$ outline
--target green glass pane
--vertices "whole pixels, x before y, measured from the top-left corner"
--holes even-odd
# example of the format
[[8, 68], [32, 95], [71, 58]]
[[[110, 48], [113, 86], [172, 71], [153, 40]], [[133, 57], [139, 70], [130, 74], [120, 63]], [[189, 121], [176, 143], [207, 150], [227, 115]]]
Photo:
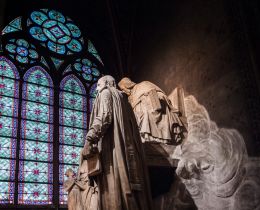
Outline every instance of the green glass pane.
[[[0, 180], [3, 181], [10, 181], [8, 180], [15, 181], [11, 179], [15, 178], [14, 177], [15, 172], [15, 168], [11, 166], [14, 165], [14, 164], [15, 161], [10, 159], [0, 159]], [[2, 183], [1, 181], [0, 183]]]
[[7, 44], [5, 47], [7, 51], [11, 53], [15, 53], [16, 51], [16, 46], [13, 44]]
[[29, 45], [27, 41], [23, 39], [18, 39], [16, 42], [18, 46], [21, 46], [27, 48], [29, 47]]
[[8, 138], [4, 137], [0, 137], [1, 138], [0, 145], [0, 158], [15, 158], [16, 156], [16, 139]]
[[39, 25], [41, 25], [44, 21], [48, 19], [48, 18], [43, 12], [35, 11], [31, 13], [31, 17], [32, 21]]
[[79, 164], [80, 152], [82, 148], [82, 147], [71, 146], [65, 145], [60, 145], [60, 155], [59, 153], [60, 160], [59, 158], [60, 163], [73, 164]]
[[69, 29], [70, 29], [72, 36], [77, 38], [81, 36], [81, 32], [79, 28], [75, 25], [71, 23], [68, 23], [66, 24]]
[[16, 78], [16, 77], [13, 71], [11, 66], [9, 65], [7, 61], [3, 60], [0, 60], [0, 76], [4, 76], [12, 78]]
[[28, 121], [22, 120], [22, 124], [21, 135], [23, 139], [27, 139], [32, 140], [49, 142], [47, 141], [53, 141], [52, 136], [52, 125], [38, 122]]
[[48, 12], [50, 18], [54, 20], [56, 20], [63, 23], [65, 22], [65, 17], [59, 12], [54, 10], [50, 10], [49, 13]]
[[21, 140], [20, 153], [21, 158], [26, 160], [39, 161], [52, 161], [53, 154], [52, 147], [49, 143], [48, 143], [33, 141], [25, 140], [27, 141]]
[[79, 146], [83, 147], [86, 134], [86, 130], [74, 128], [62, 126], [60, 126], [60, 143], [63, 144], [68, 144], [72, 145]]
[[51, 182], [53, 181], [48, 179], [48, 174], [52, 174], [52, 170], [48, 170], [53, 168], [48, 163], [38, 162], [24, 161], [20, 161], [19, 164], [19, 181], [34, 182], [43, 182], [47, 183], [51, 181]]
[[77, 110], [85, 110], [86, 107], [83, 106], [83, 96], [81, 95], [71, 93], [67, 92], [61, 92], [60, 95], [60, 103], [61, 107], [69, 108]]
[[19, 107], [15, 107], [15, 104], [18, 104], [18, 99], [16, 99], [9, 97], [1, 96], [0, 99], [0, 115], [8, 116], [12, 117], [13, 116], [17, 116], [17, 108]]
[[63, 89], [64, 90], [76, 93], [83, 94], [82, 89], [81, 89], [77, 80], [73, 78], [70, 79], [66, 81], [64, 86]]
[[53, 117], [51, 109], [52, 110], [50, 106], [33, 102], [23, 101], [22, 107], [23, 111], [22, 112], [24, 113], [22, 117], [25, 119], [34, 120], [43, 122], [47, 122], [52, 123], [52, 122]]
[[13, 204], [14, 202], [14, 186], [15, 186], [14, 182], [1, 182], [0, 185], [1, 183], [0, 192], [0, 204]]
[[75, 39], [72, 39], [67, 45], [67, 46], [71, 51], [76, 52], [80, 52], [82, 50], [82, 46], [80, 42]]
[[75, 127], [84, 128], [84, 124], [83, 123], [85, 119], [84, 120], [84, 115], [86, 115], [82, 112], [73, 110], [65, 109], [63, 109], [61, 118], [60, 119], [60, 124], [62, 125]]
[[30, 49], [29, 52], [29, 57], [34, 58], [32, 59], [37, 59], [39, 57], [38, 53], [34, 50]]
[[13, 93], [17, 93], [18, 91], [19, 90], [15, 90], [15, 87], [18, 82], [12, 79], [1, 77], [0, 80], [0, 95], [11, 96], [9, 97], [13, 97], [16, 95]]
[[33, 38], [34, 38], [40, 41], [46, 41], [47, 39], [47, 38], [43, 32], [43, 30], [39, 27], [34, 27], [30, 28], [30, 31], [29, 31]]
[[21, 204], [52, 204], [52, 196], [53, 198], [52, 189], [52, 185], [44, 184], [23, 183], [22, 183], [20, 183], [18, 189], [18, 203]]
[[28, 84], [26, 88], [24, 88], [23, 93], [23, 99], [27, 99], [32, 101], [44, 103], [49, 104], [53, 104], [51, 103], [53, 98], [54, 97], [50, 97], [50, 88], [47, 87], [39, 86], [32, 84]]
[[49, 86], [49, 81], [45, 74], [43, 73], [41, 69], [36, 69], [38, 70], [33, 71], [30, 75], [26, 81], [31, 82], [36, 84], [41, 85]]
[[13, 118], [9, 117], [7, 117], [1, 116], [0, 119], [0, 136], [4, 136], [15, 137], [16, 135], [16, 126], [14, 122], [13, 124]]

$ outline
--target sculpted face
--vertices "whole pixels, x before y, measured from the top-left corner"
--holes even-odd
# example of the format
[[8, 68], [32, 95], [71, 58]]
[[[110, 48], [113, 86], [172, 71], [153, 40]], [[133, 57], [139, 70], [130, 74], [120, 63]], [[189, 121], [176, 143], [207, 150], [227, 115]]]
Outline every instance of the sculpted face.
[[130, 80], [130, 79], [126, 77], [122, 79], [118, 84], [119, 88], [125, 93], [129, 96], [131, 95], [131, 90], [135, 85], [135, 83]]
[[97, 84], [97, 88], [95, 89], [99, 92], [106, 87], [116, 87], [115, 83], [115, 79], [111, 76], [109, 75], [107, 75], [102, 77], [98, 80]]
[[105, 77], [103, 77], [99, 79], [97, 83], [97, 88], [95, 89], [99, 92], [106, 87], [106, 82], [104, 78]]

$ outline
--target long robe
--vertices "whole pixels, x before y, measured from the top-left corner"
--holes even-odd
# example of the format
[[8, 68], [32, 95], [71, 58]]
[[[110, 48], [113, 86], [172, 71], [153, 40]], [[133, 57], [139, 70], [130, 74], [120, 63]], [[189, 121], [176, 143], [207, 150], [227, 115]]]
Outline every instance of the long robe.
[[115, 88], [109, 88], [107, 87], [100, 92], [96, 98], [90, 120], [90, 128], [87, 137], [99, 143], [101, 157], [102, 173], [97, 177], [100, 196], [100, 210], [152, 210], [151, 200], [147, 170], [146, 169], [143, 150], [138, 129], [133, 111], [125, 95], [120, 91]]
[[170, 101], [167, 97], [165, 93], [158, 87], [152, 83], [147, 81], [143, 81], [143, 82], [136, 84], [131, 91], [131, 95], [129, 97], [129, 102], [130, 102], [135, 114], [140, 132], [141, 137], [143, 142], [156, 142], [170, 144], [175, 144], [180, 143], [183, 137], [184, 126], [179, 117], [177, 111], [172, 106]]

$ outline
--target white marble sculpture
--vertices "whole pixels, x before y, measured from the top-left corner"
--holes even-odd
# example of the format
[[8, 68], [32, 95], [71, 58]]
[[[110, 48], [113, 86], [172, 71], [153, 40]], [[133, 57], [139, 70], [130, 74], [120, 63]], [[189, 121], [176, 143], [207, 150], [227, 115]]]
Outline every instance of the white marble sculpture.
[[[259, 179], [253, 178], [249, 174], [260, 169], [260, 164], [248, 166], [250, 162], [248, 157], [244, 140], [240, 133], [234, 129], [219, 128], [215, 122], [211, 121], [207, 111], [203, 106], [199, 104], [193, 96], [189, 96], [184, 98], [185, 109], [188, 126], [188, 134], [187, 138], [181, 146], [174, 150], [171, 158], [179, 159], [176, 173], [181, 179], [194, 201], [199, 210], [206, 210], [210, 209], [215, 210], [258, 209], [260, 206], [260, 192]], [[243, 196], [243, 191], [247, 189], [247, 194], [251, 194], [254, 196]], [[169, 97], [174, 100], [174, 97]]]

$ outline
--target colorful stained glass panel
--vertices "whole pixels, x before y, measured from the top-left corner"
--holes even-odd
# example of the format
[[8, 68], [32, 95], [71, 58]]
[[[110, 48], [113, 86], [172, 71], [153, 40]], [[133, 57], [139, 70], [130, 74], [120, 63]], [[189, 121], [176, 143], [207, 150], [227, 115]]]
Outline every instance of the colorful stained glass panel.
[[1, 164], [0, 173], [0, 180], [3, 181], [14, 181], [15, 177], [15, 160], [11, 159], [0, 159], [0, 166]]
[[1, 182], [0, 193], [0, 204], [13, 204], [14, 202], [14, 191], [15, 183], [13, 182]]
[[49, 143], [34, 141], [25, 140], [21, 140], [20, 145], [20, 159], [23, 159], [35, 161], [44, 161], [49, 160], [47, 161], [52, 161], [53, 153], [53, 145]]
[[63, 144], [67, 144], [75, 146], [82, 146], [84, 143], [84, 139], [86, 134], [86, 130], [75, 128], [72, 127], [60, 126], [60, 143]]
[[0, 158], [15, 158], [16, 156], [16, 139], [12, 139], [4, 137], [1, 137], [0, 148]]
[[35, 205], [35, 204], [39, 205], [44, 204], [52, 204], [53, 191], [53, 187], [52, 184], [26, 183], [20, 183], [18, 187], [18, 203], [21, 204]]

